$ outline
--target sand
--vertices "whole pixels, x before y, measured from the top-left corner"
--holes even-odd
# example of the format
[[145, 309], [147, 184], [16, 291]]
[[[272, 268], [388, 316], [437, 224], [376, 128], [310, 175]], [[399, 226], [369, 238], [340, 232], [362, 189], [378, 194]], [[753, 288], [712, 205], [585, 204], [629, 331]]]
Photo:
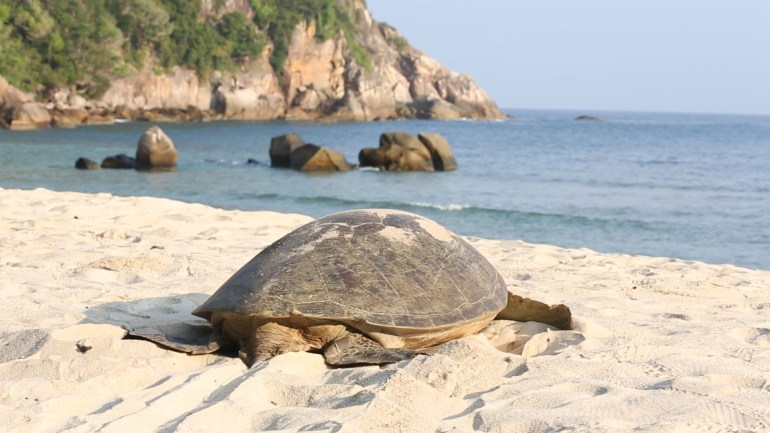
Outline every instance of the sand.
[[500, 352], [485, 336], [477, 335], [447, 343], [430, 356], [422, 355], [394, 365], [328, 369], [319, 354], [292, 352], [247, 369], [239, 359], [217, 355], [187, 356], [141, 340], [123, 339], [122, 321], [195, 319], [188, 313], [261, 249], [311, 218], [293, 214], [227, 211], [164, 199], [0, 189], [0, 430], [8, 432], [121, 432], [130, 431], [191, 432], [292, 431], [321, 432], [508, 432], [575, 431], [727, 432], [770, 431], [770, 272], [673, 259], [596, 253], [506, 240], [468, 239], [500, 270], [512, 292], [551, 303], [566, 303], [574, 310], [575, 331], [551, 331], [532, 323], [509, 323], [497, 332], [508, 341], [499, 344], [517, 353]]

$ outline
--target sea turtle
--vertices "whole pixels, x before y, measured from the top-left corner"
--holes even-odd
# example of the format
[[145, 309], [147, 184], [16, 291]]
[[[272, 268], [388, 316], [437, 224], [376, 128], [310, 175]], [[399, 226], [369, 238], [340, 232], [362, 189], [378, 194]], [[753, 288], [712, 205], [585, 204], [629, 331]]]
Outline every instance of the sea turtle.
[[364, 209], [337, 213], [318, 219], [296, 229], [262, 251], [240, 269], [192, 313], [209, 321], [214, 327], [207, 344], [176, 344], [163, 333], [134, 330], [128, 332], [195, 355], [210, 353], [225, 347], [239, 347], [239, 357], [250, 367], [256, 362], [290, 351], [321, 351], [328, 365], [383, 364], [406, 359], [430, 347], [480, 331], [496, 318], [543, 322], [561, 329], [571, 329], [571, 312], [565, 305], [550, 306], [509, 293], [502, 277], [488, 261], [469, 243], [432, 220], [408, 212], [380, 209]]

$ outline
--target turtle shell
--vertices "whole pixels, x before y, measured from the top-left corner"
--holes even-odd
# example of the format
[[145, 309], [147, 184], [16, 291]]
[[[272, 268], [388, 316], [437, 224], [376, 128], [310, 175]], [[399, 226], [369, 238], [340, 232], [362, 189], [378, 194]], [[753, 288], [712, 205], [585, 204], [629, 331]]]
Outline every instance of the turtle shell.
[[240, 269], [192, 314], [211, 320], [214, 312], [227, 312], [269, 320], [297, 317], [346, 323], [358, 327], [429, 329], [445, 328], [492, 317], [507, 304], [507, 289], [502, 277], [486, 259], [466, 241], [435, 222], [415, 214], [395, 210], [365, 209], [337, 213], [313, 221], [291, 232], [262, 251]]

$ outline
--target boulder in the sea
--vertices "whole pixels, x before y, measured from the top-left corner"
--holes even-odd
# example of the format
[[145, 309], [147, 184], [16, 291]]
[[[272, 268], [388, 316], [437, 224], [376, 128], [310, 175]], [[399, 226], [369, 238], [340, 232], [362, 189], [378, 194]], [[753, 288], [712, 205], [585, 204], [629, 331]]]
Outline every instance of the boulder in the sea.
[[368, 148], [362, 149], [359, 154], [359, 162], [361, 166], [372, 166], [388, 171], [434, 171], [431, 153], [419, 139], [405, 132], [387, 132], [380, 135], [380, 145], [378, 149]]
[[173, 169], [176, 167], [178, 155], [173, 143], [169, 137], [157, 126], [151, 126], [142, 136], [139, 140], [136, 152], [136, 169]]
[[82, 157], [78, 158], [75, 164], [75, 168], [78, 169], [88, 170], [99, 169], [100, 165], [96, 162], [86, 158]]
[[341, 153], [325, 147], [318, 146], [314, 144], [306, 144], [292, 151], [290, 158], [290, 168], [303, 171], [348, 171], [352, 169], [351, 165], [347, 162]]
[[106, 169], [132, 169], [136, 167], [136, 163], [134, 158], [124, 154], [117, 154], [119, 155], [110, 156], [104, 159], [101, 164], [101, 168]]
[[305, 143], [299, 135], [295, 133], [290, 133], [274, 137], [271, 139], [271, 143], [269, 153], [271, 161], [271, 167], [280, 167], [287, 168], [291, 166], [291, 155], [293, 151], [305, 145]]
[[457, 169], [457, 163], [450, 146], [446, 139], [438, 133], [427, 133], [426, 132], [418, 134], [418, 138], [426, 147], [430, 152], [434, 168], [437, 171], [451, 171]]
[[10, 128], [13, 130], [24, 130], [33, 129], [50, 126], [52, 119], [51, 115], [43, 104], [35, 102], [25, 102], [15, 107], [12, 111], [10, 117]]

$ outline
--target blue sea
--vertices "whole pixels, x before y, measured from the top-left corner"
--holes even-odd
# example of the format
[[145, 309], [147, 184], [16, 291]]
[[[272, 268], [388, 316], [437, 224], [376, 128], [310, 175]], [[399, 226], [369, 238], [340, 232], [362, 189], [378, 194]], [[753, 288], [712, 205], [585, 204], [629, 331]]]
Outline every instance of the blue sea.
[[[81, 171], [73, 168], [77, 158], [86, 157], [98, 162], [108, 155], [134, 153], [138, 139], [151, 123], [135, 123], [30, 131], [0, 130], [0, 187], [30, 189], [41, 187], [59, 191], [104, 192], [126, 196], [146, 195], [170, 198], [228, 209], [292, 211], [317, 217], [347, 209], [369, 207], [397, 208], [426, 215], [462, 235], [550, 244], [565, 247], [586, 247], [597, 251], [671, 257], [770, 270], [770, 116], [649, 113], [509, 110], [511, 121], [432, 121], [412, 120], [359, 123], [216, 122], [159, 124], [179, 150], [179, 164], [177, 172], [153, 173], [118, 170]], [[346, 173], [313, 174], [270, 168], [268, 152], [271, 137], [291, 132], [299, 133], [305, 141], [334, 148], [356, 163], [359, 149], [377, 146], [380, 133], [388, 131], [439, 132], [451, 143], [460, 169], [444, 173], [355, 171]], [[580, 114], [599, 116], [602, 122], [575, 121]], [[262, 164], [246, 164], [251, 157]]]

